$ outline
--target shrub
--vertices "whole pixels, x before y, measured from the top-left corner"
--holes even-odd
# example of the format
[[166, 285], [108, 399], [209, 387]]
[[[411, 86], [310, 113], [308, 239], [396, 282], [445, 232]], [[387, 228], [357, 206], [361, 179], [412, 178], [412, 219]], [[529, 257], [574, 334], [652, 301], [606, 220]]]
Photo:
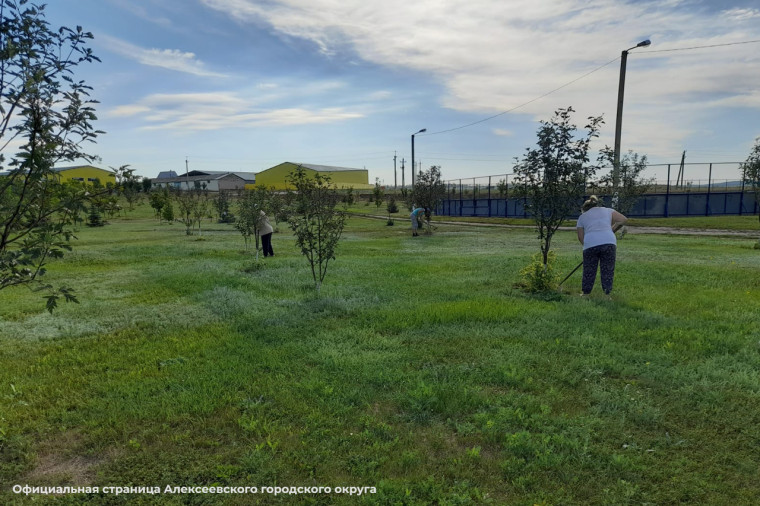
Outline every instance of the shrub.
[[175, 218], [173, 205], [171, 200], [167, 200], [163, 205], [161, 209], [161, 216], [163, 220], [169, 222], [170, 224], [173, 223]]
[[531, 293], [541, 293], [553, 291], [557, 289], [559, 281], [559, 276], [555, 271], [554, 267], [556, 263], [556, 253], [553, 251], [549, 251], [547, 257], [547, 263], [544, 264], [542, 252], [533, 255], [531, 263], [524, 267], [520, 272], [522, 278], [518, 286], [524, 290]]

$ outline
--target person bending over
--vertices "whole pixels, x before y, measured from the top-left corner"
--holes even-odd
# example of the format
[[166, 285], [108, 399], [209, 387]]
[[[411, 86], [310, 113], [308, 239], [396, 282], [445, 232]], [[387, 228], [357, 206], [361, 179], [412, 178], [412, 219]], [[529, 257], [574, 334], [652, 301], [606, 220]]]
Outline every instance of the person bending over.
[[411, 218], [413, 236], [417, 236], [419, 235], [417, 231], [419, 225], [419, 221], [424, 215], [427, 210], [423, 207], [418, 207], [413, 209], [410, 216]]
[[582, 296], [588, 296], [592, 291], [595, 281], [598, 267], [601, 272], [601, 282], [604, 293], [609, 296], [612, 290], [616, 257], [616, 241], [615, 230], [627, 221], [626, 217], [613, 209], [600, 206], [599, 198], [593, 195], [582, 205], [582, 213], [577, 222], [577, 231], [578, 239], [583, 246], [583, 259]]

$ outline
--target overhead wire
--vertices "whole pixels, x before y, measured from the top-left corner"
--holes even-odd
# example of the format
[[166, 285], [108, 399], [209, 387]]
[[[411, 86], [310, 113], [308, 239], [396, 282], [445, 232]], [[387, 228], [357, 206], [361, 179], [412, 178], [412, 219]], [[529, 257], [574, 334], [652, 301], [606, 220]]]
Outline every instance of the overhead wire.
[[[453, 128], [427, 133], [420, 134], [421, 137], [446, 133], [470, 127], [509, 113], [526, 106], [532, 103], [556, 92], [598, 71], [621, 58], [619, 56], [582, 75], [581, 76], [535, 98], [507, 110], [480, 120]], [[760, 43], [760, 39], [729, 43], [715, 44], [682, 48], [640, 51], [637, 53], [644, 55], [650, 53], [680, 51], [709, 48], [747, 44]]]
[[619, 56], [573, 80], [566, 83], [542, 95], [502, 112], [491, 116], [468, 124], [453, 128], [430, 133], [420, 134], [420, 136], [427, 136], [445, 133], [458, 130], [479, 124], [509, 113], [530, 104], [566, 87], [596, 72], [618, 60]]
[[760, 43], [760, 39], [756, 39], [758, 40], [753, 40], [737, 42], [697, 46], [682, 48], [665, 49], [655, 50], [648, 50], [640, 51], [637, 53], [643, 55], [653, 53], [666, 52], [681, 51], [698, 49], [719, 47], [728, 46], [748, 44], [756, 43]]

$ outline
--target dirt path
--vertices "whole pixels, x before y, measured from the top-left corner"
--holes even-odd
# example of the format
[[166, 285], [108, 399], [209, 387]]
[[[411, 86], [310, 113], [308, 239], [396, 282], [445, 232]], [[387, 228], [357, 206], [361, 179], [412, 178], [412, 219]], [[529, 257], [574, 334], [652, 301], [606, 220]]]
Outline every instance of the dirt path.
[[[650, 234], [673, 235], [696, 235], [726, 237], [736, 237], [757, 238], [760, 236], [760, 232], [751, 230], [734, 230], [712, 229], [663, 227], [632, 226], [627, 226], [627, 234]], [[494, 223], [466, 222], [467, 221], [448, 221], [444, 219], [436, 219], [433, 224], [440, 225], [457, 225], [487, 227], [524, 229], [533, 229], [533, 225], [513, 225]], [[374, 215], [368, 214], [358, 214], [359, 216], [376, 219], [387, 220], [387, 216]], [[575, 227], [560, 227], [559, 230], [570, 231], [574, 231]]]

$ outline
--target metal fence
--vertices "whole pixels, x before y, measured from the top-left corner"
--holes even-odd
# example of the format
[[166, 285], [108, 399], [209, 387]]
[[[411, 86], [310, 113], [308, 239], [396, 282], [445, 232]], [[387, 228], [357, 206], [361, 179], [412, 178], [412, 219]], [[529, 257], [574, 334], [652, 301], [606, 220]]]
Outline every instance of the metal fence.
[[[741, 171], [741, 162], [721, 162], [700, 164], [664, 164], [647, 166], [651, 184], [650, 192], [639, 198], [628, 215], [632, 217], [659, 217], [757, 214], [759, 208], [754, 194], [745, 187]], [[445, 181], [447, 197], [436, 210], [439, 215], [476, 217], [529, 217], [525, 207], [527, 200], [520, 196], [514, 183], [515, 174], [502, 174]], [[600, 196], [610, 205], [610, 196]], [[697, 178], [685, 179], [686, 172]], [[594, 193], [593, 187], [589, 185], [588, 194]], [[656, 177], [661, 173], [666, 176], [663, 180]]]
[[[740, 215], [753, 215], [758, 213], [758, 205], [753, 194], [749, 192], [731, 191], [733, 192], [700, 192], [649, 194], [642, 196], [626, 215], [630, 217], [666, 217], [689, 216]], [[444, 216], [529, 218], [526, 209], [527, 198], [510, 198], [474, 198], [446, 199], [436, 208], [436, 214]], [[609, 207], [611, 198], [603, 195], [602, 199]], [[577, 207], [579, 210], [583, 200], [579, 200]], [[570, 217], [578, 217], [578, 213]]]

